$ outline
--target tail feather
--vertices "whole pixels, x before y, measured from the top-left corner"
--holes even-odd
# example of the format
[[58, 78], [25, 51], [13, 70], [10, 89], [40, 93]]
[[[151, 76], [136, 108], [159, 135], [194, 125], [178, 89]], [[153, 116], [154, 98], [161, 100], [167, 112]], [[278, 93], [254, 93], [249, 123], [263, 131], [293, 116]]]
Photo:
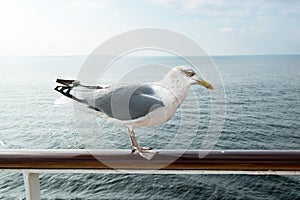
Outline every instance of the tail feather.
[[74, 100], [80, 103], [90, 106], [90, 105], [86, 99], [86, 96], [81, 95], [86, 93], [83, 91], [80, 92], [76, 94], [74, 94], [74, 90], [76, 92], [77, 89], [81, 90], [82, 89], [86, 90], [92, 95], [94, 94], [90, 91], [101, 89], [103, 89], [106, 87], [96, 86], [87, 86], [80, 84], [80, 81], [74, 80], [57, 79], [56, 82], [63, 85], [57, 86], [53, 89], [55, 90], [64, 95], [64, 96]]

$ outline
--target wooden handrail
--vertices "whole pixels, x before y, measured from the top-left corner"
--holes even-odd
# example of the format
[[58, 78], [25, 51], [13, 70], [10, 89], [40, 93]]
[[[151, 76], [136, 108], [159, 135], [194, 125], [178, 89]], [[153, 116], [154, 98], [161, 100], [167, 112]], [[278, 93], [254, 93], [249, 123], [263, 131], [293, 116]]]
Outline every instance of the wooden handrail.
[[255, 171], [259, 170], [294, 171], [300, 171], [300, 150], [223, 150], [204, 151], [190, 150], [186, 151], [174, 150], [157, 150], [151, 161], [146, 159], [137, 154], [133, 154], [128, 150], [76, 150], [72, 149], [50, 150], [0, 150], [0, 169], [133, 169], [137, 170], [142, 169], [187, 170], [244, 170]]
[[137, 171], [143, 173], [153, 172], [160, 173], [186, 173], [195, 174], [204, 172], [209, 174], [214, 173], [224, 174], [229, 173], [252, 174], [269, 174], [300, 175], [300, 150], [278, 150], [274, 151], [268, 150], [224, 150], [204, 151], [190, 150], [186, 151], [174, 150], [157, 150], [151, 161], [146, 159], [137, 154], [132, 154], [130, 150], [82, 150], [68, 149], [52, 150], [48, 149], [40, 150], [19, 150], [0, 150], [0, 171], [10, 170], [23, 173], [27, 200], [41, 200], [39, 177], [39, 173], [65, 173], [69, 171], [71, 173], [83, 172], [92, 173], [111, 173], [123, 171], [118, 169], [125, 169], [127, 173], [136, 173]]

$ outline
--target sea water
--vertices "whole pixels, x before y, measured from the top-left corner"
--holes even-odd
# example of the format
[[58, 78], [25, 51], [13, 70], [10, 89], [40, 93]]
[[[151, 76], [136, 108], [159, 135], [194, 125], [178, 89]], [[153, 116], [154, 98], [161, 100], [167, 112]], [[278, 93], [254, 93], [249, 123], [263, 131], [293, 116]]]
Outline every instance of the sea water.
[[[79, 130], [75, 122], [73, 110], [53, 107], [53, 102], [61, 95], [53, 90], [56, 78], [76, 78], [87, 56], [51, 57], [39, 57], [0, 57], [0, 149], [81, 149], [90, 147], [105, 148], [116, 148], [129, 149], [130, 141], [125, 128], [109, 124], [99, 118], [99, 129], [94, 131], [92, 136]], [[213, 148], [218, 149], [276, 149], [295, 150], [300, 148], [300, 56], [294, 55], [262, 55], [260, 56], [216, 56], [212, 58], [218, 69], [223, 80], [226, 93], [226, 115], [224, 127]], [[300, 199], [300, 178], [296, 176], [259, 176], [237, 175], [138, 175], [128, 174], [124, 175], [104, 174], [48, 174], [40, 176], [42, 199], [220, 199]], [[193, 86], [190, 94], [197, 94], [197, 101], [199, 105], [200, 116], [198, 130], [188, 143], [174, 140], [174, 134], [188, 134], [178, 132], [178, 125], [181, 119], [180, 112], [191, 104], [192, 99], [188, 97], [181, 109], [167, 124], [161, 126], [136, 130], [137, 138], [142, 146], [150, 146], [156, 149], [166, 148], [173, 149], [183, 148], [194, 149], [200, 149], [204, 137], [208, 129], [210, 117], [210, 99], [209, 94], [204, 88]], [[25, 199], [25, 195], [22, 174], [2, 172], [0, 176], [0, 199]], [[155, 63], [171, 66], [183, 64], [181, 59], [169, 57], [156, 58]], [[134, 63], [138, 64], [149, 63], [149, 58], [140, 57], [132, 60], [119, 62], [117, 67], [124, 69]], [[108, 75], [106, 82], [115, 82], [118, 78], [123, 76], [123, 70], [117, 70]], [[188, 111], [190, 118], [198, 116], [197, 110]], [[189, 124], [193, 125], [195, 121], [191, 120]]]

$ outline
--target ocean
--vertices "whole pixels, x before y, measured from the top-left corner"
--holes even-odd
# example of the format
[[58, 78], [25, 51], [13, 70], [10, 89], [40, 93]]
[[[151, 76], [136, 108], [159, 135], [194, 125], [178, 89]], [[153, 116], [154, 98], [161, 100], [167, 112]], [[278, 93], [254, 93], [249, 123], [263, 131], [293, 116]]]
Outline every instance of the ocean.
[[[119, 148], [125, 149], [130, 147], [130, 141], [125, 129], [108, 123], [99, 119], [99, 129], [79, 130], [74, 118], [74, 110], [54, 107], [54, 102], [60, 95], [54, 90], [56, 78], [76, 78], [87, 56], [40, 56], [38, 57], [0, 57], [0, 149], [50, 149]], [[216, 65], [223, 80], [226, 96], [226, 114], [224, 127], [213, 148], [218, 149], [237, 149], [300, 150], [300, 55], [259, 55], [257, 56], [213, 56], [212, 59]], [[123, 175], [109, 174], [40, 174], [42, 199], [52, 200], [57, 199], [300, 199], [300, 176], [285, 176], [263, 175], [259, 176], [241, 175], [140, 175], [128, 174]], [[156, 149], [200, 149], [203, 140], [207, 132], [210, 118], [210, 97], [208, 91], [203, 88], [192, 86], [190, 93], [197, 96], [196, 99], [189, 96], [177, 114], [167, 124], [156, 127], [136, 129], [137, 138], [142, 146], [150, 146]], [[118, 61], [114, 66], [121, 70], [115, 70], [106, 77], [103, 83], [112, 83], [122, 77], [125, 70], [133, 64], [140, 65], [154, 63], [171, 66], [184, 64], [181, 59], [170, 57], [141, 57]], [[2, 172], [0, 176], [0, 199], [25, 199], [25, 193], [22, 174]], [[180, 113], [185, 109], [191, 119], [200, 116], [199, 121], [190, 120], [188, 125], [199, 124], [196, 134], [191, 137], [188, 143], [183, 144], [174, 134], [186, 134], [178, 131], [181, 118]], [[198, 110], [188, 109], [196, 100], [199, 104]], [[146, 79], [154, 78], [148, 75]]]

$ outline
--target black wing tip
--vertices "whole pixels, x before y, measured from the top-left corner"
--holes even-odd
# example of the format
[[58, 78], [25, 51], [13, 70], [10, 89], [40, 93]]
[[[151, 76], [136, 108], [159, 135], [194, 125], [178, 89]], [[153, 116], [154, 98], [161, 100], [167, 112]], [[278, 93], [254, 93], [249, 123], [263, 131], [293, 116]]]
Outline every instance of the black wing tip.
[[60, 79], [56, 79], [56, 82], [60, 84], [64, 85], [68, 87], [73, 87], [80, 86], [90, 89], [103, 89], [107, 87], [97, 86], [91, 86], [83, 85], [79, 82], [81, 81], [76, 80], [72, 80]]
[[73, 95], [70, 94], [71, 87], [67, 86], [57, 86], [53, 89], [55, 90], [67, 97], [72, 98], [73, 100]]
[[61, 90], [59, 89], [63, 86], [56, 86], [54, 89], [54, 90], [59, 91]]
[[76, 80], [72, 80], [60, 79], [56, 79], [56, 82], [69, 87], [75, 86], [80, 84], [80, 82]]

